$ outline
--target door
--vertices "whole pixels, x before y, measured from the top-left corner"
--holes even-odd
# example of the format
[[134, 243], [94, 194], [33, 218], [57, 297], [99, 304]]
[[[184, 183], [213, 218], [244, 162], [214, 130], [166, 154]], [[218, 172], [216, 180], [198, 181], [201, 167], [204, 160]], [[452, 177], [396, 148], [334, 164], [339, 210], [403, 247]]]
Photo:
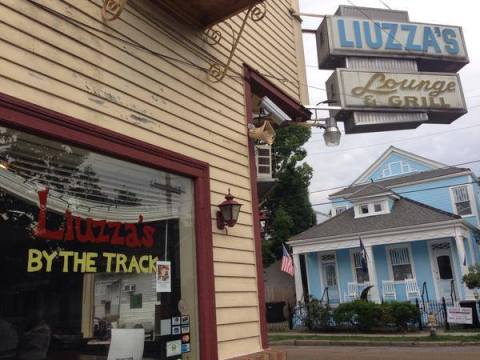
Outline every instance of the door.
[[339, 302], [339, 294], [337, 281], [336, 266], [334, 262], [328, 263], [323, 263], [322, 268], [324, 286], [328, 288], [328, 292], [330, 300], [334, 302]]
[[454, 267], [452, 261], [450, 245], [449, 243], [441, 243], [437, 244], [432, 244], [434, 268], [434, 276], [440, 298], [444, 296], [446, 301], [451, 301], [452, 295], [452, 280], [453, 282], [453, 295], [454, 299], [458, 299], [458, 290], [455, 278]]

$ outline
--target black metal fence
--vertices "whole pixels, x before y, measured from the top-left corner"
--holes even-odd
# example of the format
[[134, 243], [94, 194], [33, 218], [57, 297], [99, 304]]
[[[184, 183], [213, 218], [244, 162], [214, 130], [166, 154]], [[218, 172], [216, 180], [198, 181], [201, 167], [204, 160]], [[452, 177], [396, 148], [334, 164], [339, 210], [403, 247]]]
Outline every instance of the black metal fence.
[[[416, 305], [419, 311], [419, 317], [416, 323], [411, 325], [418, 327], [421, 330], [429, 328], [430, 322], [433, 318], [437, 328], [443, 328], [447, 330], [458, 328], [465, 328], [465, 325], [448, 323], [447, 318], [447, 307], [459, 305], [451, 299], [442, 298], [441, 301], [428, 300], [420, 298], [416, 300]], [[303, 304], [299, 304], [290, 311], [292, 327], [297, 329], [305, 327], [308, 314], [308, 307]], [[327, 325], [328, 329], [333, 331], [338, 330], [349, 330], [344, 324], [340, 325], [333, 322], [333, 320], [329, 320]], [[328, 306], [328, 302], [323, 301], [319, 302], [324, 306]], [[474, 317], [474, 324], [471, 326], [478, 327], [478, 323], [475, 325], [475, 314]], [[478, 307], [474, 310], [480, 315]], [[335, 308], [335, 304], [331, 307]]]
[[421, 329], [428, 327], [430, 321], [429, 317], [433, 316], [434, 320], [438, 327], [448, 329], [456, 325], [452, 324], [449, 324], [447, 320], [447, 306], [455, 306], [452, 302], [447, 302], [443, 297], [441, 302], [435, 301], [417, 301], [417, 306], [420, 312], [419, 327]]
[[[462, 324], [456, 324], [448, 322], [447, 313], [447, 307], [454, 306], [459, 306], [459, 304], [451, 299], [442, 298], [441, 302], [435, 301], [429, 301], [421, 300], [416, 302], [418, 308], [420, 313], [419, 325], [420, 329], [428, 327], [430, 321], [429, 316], [432, 314], [438, 327], [448, 330], [456, 328], [465, 328], [466, 326]], [[472, 311], [473, 319], [473, 324], [466, 327], [479, 327], [478, 318], [479, 312], [478, 305], [473, 301], [473, 307]], [[465, 306], [462, 302], [460, 302], [460, 306]]]

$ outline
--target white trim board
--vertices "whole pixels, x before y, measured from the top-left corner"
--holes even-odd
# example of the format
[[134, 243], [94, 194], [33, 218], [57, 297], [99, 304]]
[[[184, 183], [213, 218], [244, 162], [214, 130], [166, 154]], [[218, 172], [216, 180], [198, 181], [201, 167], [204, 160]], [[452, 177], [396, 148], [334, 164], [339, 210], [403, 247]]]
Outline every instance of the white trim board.
[[[395, 192], [394, 188], [402, 187], [419, 184], [426, 183], [433, 181], [437, 181], [455, 177], [464, 176], [472, 176], [472, 170], [466, 170], [466, 171], [445, 175], [414, 181], [405, 182], [392, 185], [387, 187], [381, 184], [382, 181], [386, 181], [390, 179], [388, 179], [377, 181], [378, 185], [383, 186], [387, 189]], [[354, 193], [348, 193], [341, 195], [329, 195], [329, 199], [333, 201], [336, 199], [346, 199]], [[361, 184], [353, 184], [349, 186], [363, 185]], [[398, 195], [400, 196], [403, 194], [399, 193]]]
[[347, 236], [336, 236], [322, 239], [321, 241], [314, 239], [300, 240], [289, 243], [294, 253], [303, 253], [354, 248], [359, 246], [359, 236], [361, 236], [364, 246], [371, 246], [387, 244], [405, 243], [407, 242], [452, 237], [459, 235], [469, 238], [469, 229], [461, 219], [436, 224], [428, 224], [428, 226], [422, 226], [392, 229], [387, 229], [381, 232], [375, 232], [363, 233]]
[[356, 185], [364, 183], [369, 182], [369, 175], [384, 161], [393, 153], [406, 157], [410, 159], [424, 164], [430, 166], [435, 169], [446, 167], [447, 165], [421, 156], [398, 148], [393, 146], [391, 146], [372, 164], [356, 179], [352, 183], [352, 185]]

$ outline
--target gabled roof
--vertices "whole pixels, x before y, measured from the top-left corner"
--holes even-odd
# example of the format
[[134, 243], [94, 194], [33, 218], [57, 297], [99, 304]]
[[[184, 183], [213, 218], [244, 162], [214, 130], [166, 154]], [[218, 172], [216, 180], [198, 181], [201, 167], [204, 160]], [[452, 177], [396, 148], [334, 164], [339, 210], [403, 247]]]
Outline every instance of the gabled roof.
[[349, 195], [344, 198], [348, 199], [352, 199], [369, 197], [377, 195], [381, 195], [383, 194], [391, 196], [396, 196], [393, 191], [392, 191], [385, 187], [380, 185], [380, 184], [372, 182], [361, 187]]
[[430, 224], [461, 219], [461, 216], [449, 213], [403, 197], [394, 203], [391, 213], [358, 218], [354, 218], [354, 209], [352, 208], [291, 238], [290, 241], [313, 239], [321, 241], [324, 238], [341, 235], [350, 236], [366, 232], [378, 231], [419, 225]]
[[447, 166], [445, 164], [431, 160], [426, 158], [398, 148], [391, 145], [382, 155], [361, 174], [357, 179], [353, 181], [352, 186], [368, 182], [371, 176], [375, 171], [388, 157], [394, 153], [416, 161], [424, 164], [429, 167], [433, 169], [443, 168]]
[[[442, 168], [428, 171], [418, 172], [412, 173], [411, 175], [407, 175], [399, 177], [391, 178], [385, 180], [377, 181], [374, 183], [389, 189], [395, 186], [408, 183], [421, 181], [454, 174], [467, 172], [471, 172], [471, 170], [467, 168], [449, 167]], [[330, 195], [329, 197], [349, 197], [353, 194], [367, 187], [373, 183], [368, 183], [366, 184], [354, 185], [350, 186]]]

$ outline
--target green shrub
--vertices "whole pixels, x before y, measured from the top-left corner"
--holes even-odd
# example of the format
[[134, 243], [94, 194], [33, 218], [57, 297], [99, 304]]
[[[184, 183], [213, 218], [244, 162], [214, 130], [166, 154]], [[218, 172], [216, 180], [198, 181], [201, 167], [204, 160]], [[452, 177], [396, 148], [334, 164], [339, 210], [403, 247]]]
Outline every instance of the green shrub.
[[383, 317], [382, 322], [386, 325], [391, 324], [400, 329], [404, 331], [408, 330], [408, 325], [413, 324], [417, 322], [419, 317], [419, 312], [418, 308], [413, 304], [408, 302], [404, 302], [392, 301], [394, 302], [385, 303], [381, 305], [382, 309], [382, 315]]
[[469, 289], [480, 288], [480, 266], [478, 263], [477, 265], [469, 267], [469, 272], [463, 276], [463, 280]]
[[310, 296], [307, 302], [304, 304], [306, 312], [305, 319], [305, 326], [310, 330], [322, 330], [330, 327], [332, 323], [332, 313], [331, 309], [328, 305], [324, 306], [319, 300], [311, 296]]
[[370, 331], [376, 328], [385, 328], [394, 327], [405, 331], [408, 329], [408, 325], [416, 322], [419, 315], [417, 307], [409, 302], [392, 302], [380, 304], [358, 300], [353, 302], [340, 304], [335, 310], [333, 314], [333, 318], [337, 326], [348, 325], [353, 327], [360, 331]]
[[337, 325], [348, 324], [362, 331], [369, 331], [376, 327], [379, 327], [382, 321], [382, 312], [379, 304], [359, 300], [353, 302], [340, 304], [335, 310], [333, 314], [334, 321]]

